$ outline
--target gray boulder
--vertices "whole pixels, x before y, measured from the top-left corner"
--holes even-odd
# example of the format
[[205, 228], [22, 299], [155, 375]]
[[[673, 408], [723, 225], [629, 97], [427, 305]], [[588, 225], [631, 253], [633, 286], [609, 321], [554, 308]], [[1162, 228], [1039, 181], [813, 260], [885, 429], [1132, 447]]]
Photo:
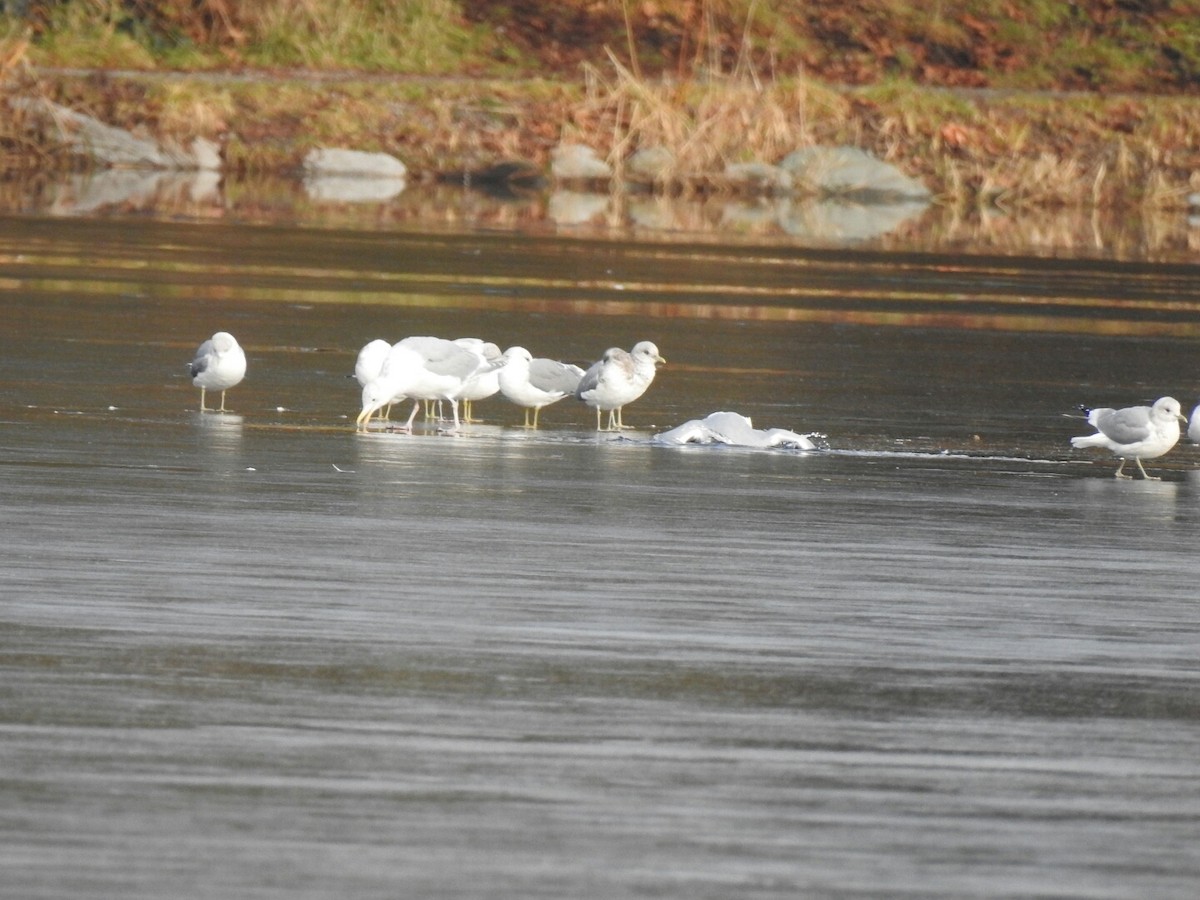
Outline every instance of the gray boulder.
[[562, 144], [551, 151], [551, 173], [555, 178], [565, 181], [589, 181], [609, 179], [612, 175], [612, 170], [608, 163], [598, 157], [595, 150], [589, 146], [577, 144]]
[[221, 168], [220, 150], [216, 144], [203, 138], [196, 138], [186, 147], [163, 145], [151, 138], [138, 136], [127, 130], [108, 125], [90, 116], [41, 98], [13, 98], [10, 102], [13, 108], [26, 115], [42, 120], [55, 130], [59, 139], [73, 151], [103, 166], [134, 168], [204, 170]]
[[388, 202], [406, 189], [407, 168], [402, 161], [386, 153], [361, 151], [339, 148], [319, 148], [309, 151], [304, 160], [304, 187], [308, 197], [321, 202], [368, 203]]
[[625, 168], [629, 180], [641, 183], [663, 181], [673, 174], [676, 164], [675, 156], [669, 149], [656, 145], [637, 150], [626, 159]]
[[404, 163], [391, 155], [380, 152], [370, 152], [339, 148], [317, 148], [310, 151], [305, 157], [303, 166], [306, 176], [331, 176], [394, 179], [406, 179], [408, 170]]
[[927, 187], [919, 181], [906, 175], [895, 167], [856, 147], [822, 147], [816, 146], [795, 151], [780, 161], [780, 168], [790, 173], [797, 187], [805, 188], [817, 194], [851, 197], [860, 202], [870, 202], [874, 200], [927, 200], [931, 195]]

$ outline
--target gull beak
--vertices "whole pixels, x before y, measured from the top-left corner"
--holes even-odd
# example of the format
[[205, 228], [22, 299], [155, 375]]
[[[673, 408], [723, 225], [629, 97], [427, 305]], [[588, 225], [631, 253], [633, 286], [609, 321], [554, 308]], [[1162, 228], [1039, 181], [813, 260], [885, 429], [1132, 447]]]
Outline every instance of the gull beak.
[[666, 365], [667, 361], [660, 355], [655, 357], [656, 365]]

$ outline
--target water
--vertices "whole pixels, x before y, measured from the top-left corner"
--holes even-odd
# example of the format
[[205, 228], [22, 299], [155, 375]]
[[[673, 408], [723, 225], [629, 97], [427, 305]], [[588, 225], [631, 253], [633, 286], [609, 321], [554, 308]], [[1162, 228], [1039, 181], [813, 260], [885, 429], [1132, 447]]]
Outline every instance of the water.
[[[1191, 897], [1200, 878], [1200, 702], [1194, 552], [1200, 532], [1198, 452], [1187, 444], [1146, 465], [1162, 482], [1117, 482], [1103, 453], [1070, 451], [1076, 403], [1132, 403], [1171, 392], [1192, 407], [1200, 284], [1195, 266], [807, 250], [746, 244], [662, 245], [532, 236], [15, 218], [0, 223], [0, 531], [4, 536], [0, 614], [0, 858], [7, 897], [93, 897]], [[648, 395], [626, 410], [627, 436], [594, 435], [591, 411], [568, 400], [543, 411], [541, 432], [517, 430], [521, 412], [497, 399], [478, 405], [486, 421], [465, 434], [354, 432], [353, 356], [366, 339], [424, 333], [479, 336], [576, 361], [649, 337], [669, 360]], [[648, 435], [720, 408], [751, 414], [757, 426], [823, 432], [829, 451], [812, 454], [650, 446]], [[183, 368], [197, 343], [223, 327], [247, 346], [250, 374], [229, 396], [230, 415], [202, 414]]]

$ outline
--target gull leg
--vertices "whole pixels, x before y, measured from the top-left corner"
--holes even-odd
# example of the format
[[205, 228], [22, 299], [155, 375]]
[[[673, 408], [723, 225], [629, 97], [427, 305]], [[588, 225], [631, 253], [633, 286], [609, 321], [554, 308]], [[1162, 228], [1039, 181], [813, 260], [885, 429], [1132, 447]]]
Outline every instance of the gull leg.
[[533, 410], [533, 418], [532, 429], [536, 430], [538, 426], [538, 415], [540, 411], [540, 407], [535, 406]]
[[1149, 476], [1143, 466], [1139, 458], [1135, 456], [1135, 461], [1139, 469], [1142, 473], [1144, 479], [1151, 480], [1162, 480], [1161, 477], [1155, 476]]
[[414, 400], [414, 405], [411, 414], [404, 427], [405, 430], [411, 431], [413, 423], [417, 415], [421, 408], [421, 404], [419, 400]]
[[201, 396], [200, 411], [206, 411], [205, 401], [206, 389], [203, 387], [201, 387]]
[[1121, 462], [1114, 476], [1119, 479], [1129, 479], [1133, 476], [1123, 474], [1123, 468], [1126, 463], [1126, 459], [1122, 456]]
[[225, 396], [226, 392], [223, 390], [221, 394], [221, 403], [219, 411], [224, 412], [226, 411], [225, 404]]
[[597, 419], [597, 426], [596, 431], [599, 432], [603, 430], [601, 426], [601, 410], [597, 405], [596, 409]]
[[461, 431], [461, 424], [458, 409], [458, 401], [456, 398], [449, 401], [451, 405], [453, 418], [454, 428], [452, 429], [456, 432]]

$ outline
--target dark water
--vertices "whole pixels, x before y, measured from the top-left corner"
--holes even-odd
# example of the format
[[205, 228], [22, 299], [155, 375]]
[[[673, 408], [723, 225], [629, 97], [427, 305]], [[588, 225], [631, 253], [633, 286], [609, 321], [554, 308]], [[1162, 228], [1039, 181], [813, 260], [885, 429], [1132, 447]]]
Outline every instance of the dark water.
[[[1197, 398], [1200, 270], [1176, 266], [581, 241], [489, 233], [444, 235], [141, 222], [0, 222], [0, 584], [0, 863], [7, 897], [1193, 897], [1200, 877], [1200, 647], [1196, 554], [1200, 532], [1200, 453], [1187, 444], [1148, 466], [1163, 482], [1116, 482], [1110, 459], [1069, 449], [1075, 404], [1127, 404], [1173, 393], [1189, 410]], [[653, 338], [669, 361], [647, 396], [626, 409], [627, 436], [594, 435], [590, 410], [565, 402], [544, 410], [542, 432], [516, 430], [521, 413], [498, 399], [478, 405], [485, 422], [462, 435], [355, 433], [354, 353], [369, 338], [475, 335], [582, 363], [608, 347]], [[650, 446], [649, 435], [721, 408], [750, 414], [758, 426], [823, 432], [830, 450], [813, 454]], [[183, 368], [198, 342], [223, 327], [248, 347], [249, 377], [228, 395], [233, 415], [201, 414]]]

